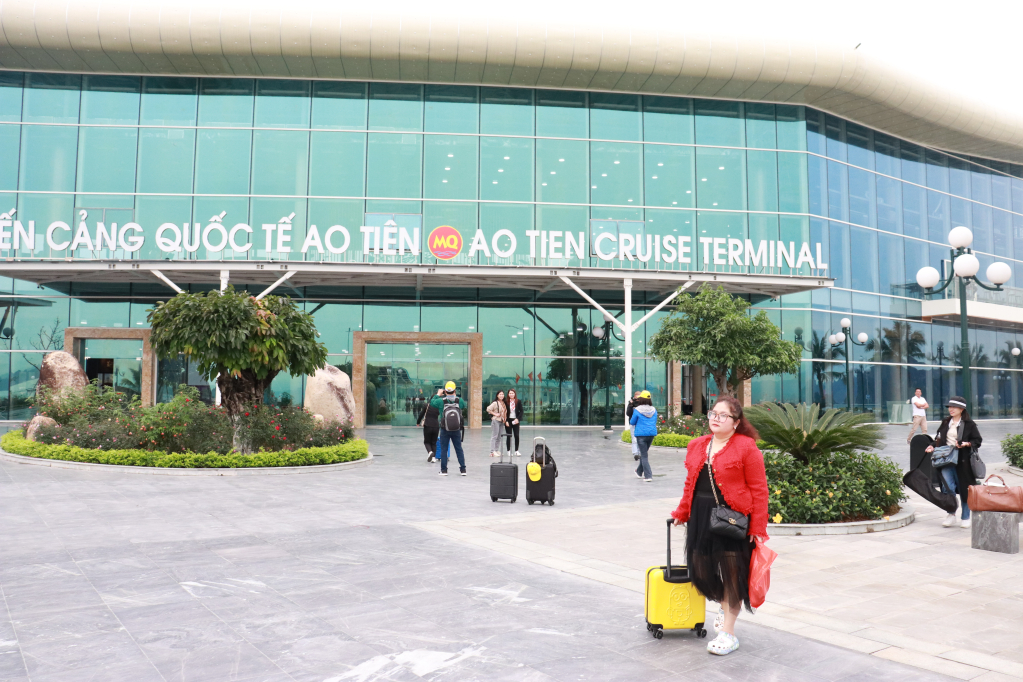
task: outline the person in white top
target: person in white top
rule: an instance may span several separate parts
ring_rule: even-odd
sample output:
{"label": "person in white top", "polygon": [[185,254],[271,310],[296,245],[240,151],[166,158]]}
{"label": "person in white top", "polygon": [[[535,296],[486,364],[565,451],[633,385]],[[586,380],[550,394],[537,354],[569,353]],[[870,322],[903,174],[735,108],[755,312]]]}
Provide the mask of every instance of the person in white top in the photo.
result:
{"label": "person in white top", "polygon": [[930,406],[922,395],[922,389],[916,388],[914,397],[910,401],[912,405],[912,425],[911,430],[907,438],[907,443],[910,442],[917,428],[919,427],[923,435],[927,435],[926,409]]}

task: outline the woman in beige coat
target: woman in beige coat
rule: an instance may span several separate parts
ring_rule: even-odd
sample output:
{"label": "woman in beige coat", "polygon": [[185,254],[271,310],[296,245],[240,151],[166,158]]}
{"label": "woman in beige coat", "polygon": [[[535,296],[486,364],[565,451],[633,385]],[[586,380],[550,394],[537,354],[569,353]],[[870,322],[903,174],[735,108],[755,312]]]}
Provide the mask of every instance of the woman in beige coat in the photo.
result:
{"label": "woman in beige coat", "polygon": [[491,456],[496,457],[500,456],[500,439],[503,432],[507,414],[507,409],[505,401],[505,391],[498,391],[495,401],[488,406],[487,411],[491,416],[491,424],[492,428],[491,441]]}

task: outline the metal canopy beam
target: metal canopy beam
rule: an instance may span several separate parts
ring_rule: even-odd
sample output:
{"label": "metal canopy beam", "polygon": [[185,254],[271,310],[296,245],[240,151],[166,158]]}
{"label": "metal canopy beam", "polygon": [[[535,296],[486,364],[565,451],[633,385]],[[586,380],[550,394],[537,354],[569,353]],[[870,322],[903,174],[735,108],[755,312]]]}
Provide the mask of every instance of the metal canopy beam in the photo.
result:
{"label": "metal canopy beam", "polygon": [[237,285],[270,285],[286,273],[293,273],[289,282],[294,287],[317,286],[377,286],[384,280],[391,287],[415,288],[426,280],[441,282],[446,286],[477,288],[518,288],[531,291],[569,289],[561,277],[569,277],[581,288],[587,290],[620,290],[625,279],[631,279],[635,290],[663,293],[690,281],[697,285],[705,282],[722,286],[731,293],[762,295],[774,297],[833,285],[833,280],[825,277],[701,272],[682,272],[601,268],[556,269],[530,266],[449,265],[439,266],[412,264],[252,261],[144,261],[32,260],[0,262],[0,275],[42,284],[69,282],[148,283],[158,271],[173,288],[189,283],[220,284],[221,272],[229,266],[231,281]]}

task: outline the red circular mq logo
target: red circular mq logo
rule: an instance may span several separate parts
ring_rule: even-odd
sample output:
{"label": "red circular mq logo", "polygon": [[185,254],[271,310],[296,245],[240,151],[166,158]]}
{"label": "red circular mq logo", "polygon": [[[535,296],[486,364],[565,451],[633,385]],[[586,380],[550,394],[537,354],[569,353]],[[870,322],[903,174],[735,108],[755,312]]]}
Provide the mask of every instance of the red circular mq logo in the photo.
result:
{"label": "red circular mq logo", "polygon": [[450,260],[456,257],[462,249],[463,241],[461,234],[454,228],[446,225],[442,225],[435,228],[430,234],[428,238],[427,243],[430,253],[439,260]]}

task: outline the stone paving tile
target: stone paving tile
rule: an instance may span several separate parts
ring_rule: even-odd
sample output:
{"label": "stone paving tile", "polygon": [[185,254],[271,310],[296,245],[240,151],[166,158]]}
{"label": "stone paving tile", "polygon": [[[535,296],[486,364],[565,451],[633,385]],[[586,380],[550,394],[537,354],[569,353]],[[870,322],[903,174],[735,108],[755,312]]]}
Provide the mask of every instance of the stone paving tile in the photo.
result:
{"label": "stone paving tile", "polygon": [[[691,673],[702,679],[824,680],[768,652],[812,649],[851,679],[941,680],[945,677],[742,620],[742,650],[725,659],[712,658],[690,633],[671,633],[655,641],[644,627],[640,580],[627,576],[663,559],[663,520],[679,498],[685,471],[679,453],[654,453],[655,485],[635,484],[629,451],[587,430],[552,429],[546,432],[562,471],[556,508],[490,503],[485,434],[468,435],[470,477],[438,479],[435,468],[423,464],[417,431],[371,430],[373,449],[384,455],[368,467],[328,476],[175,479],[0,464],[0,520],[11,517],[12,542],[0,546],[0,593],[13,595],[12,615],[0,614],[0,678],[67,679],[72,666],[78,680],[233,680],[237,682],[392,680],[555,682],[580,679],[673,680]],[[862,578],[883,560],[900,567],[910,559],[890,559],[927,543],[888,548],[871,537],[859,552],[874,558],[846,572],[870,585],[882,577]],[[833,545],[823,544],[800,559],[801,565],[827,559]],[[575,574],[536,564],[539,559],[567,562]],[[610,544],[618,551],[612,556],[592,551]],[[22,636],[8,618],[28,624]],[[813,635],[817,625],[792,621]]]}

